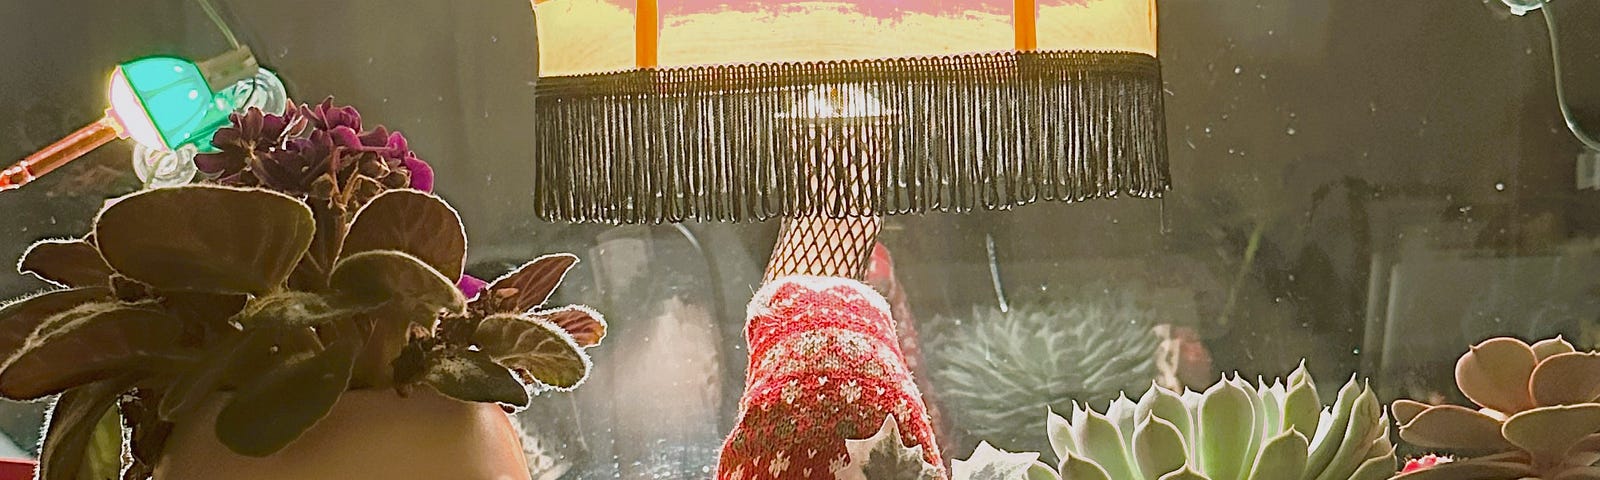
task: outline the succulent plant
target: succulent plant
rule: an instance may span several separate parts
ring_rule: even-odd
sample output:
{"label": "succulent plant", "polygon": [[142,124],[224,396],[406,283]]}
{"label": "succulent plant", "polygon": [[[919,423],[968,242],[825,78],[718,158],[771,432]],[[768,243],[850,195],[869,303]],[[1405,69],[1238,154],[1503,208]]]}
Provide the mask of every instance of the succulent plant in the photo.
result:
{"label": "succulent plant", "polygon": [[[570,389],[586,378],[590,364],[584,349],[599,342],[606,332],[603,318],[583,306],[548,308],[542,306],[577,258],[568,254],[546,255],[482,286],[473,298],[459,290],[467,240],[457,214],[447,203],[429,193],[372,183],[370,189],[343,188],[361,183],[362,172],[353,173],[356,183],[340,183],[333,168],[310,180],[321,193],[203,185],[147,190],[109,201],[84,239],[42,241],[25,252],[18,269],[64,287],[0,306],[0,396],[25,401],[57,394],[41,449],[40,479],[76,479],[95,472],[122,470],[124,478],[144,478],[151,472],[175,423],[198,418],[201,404],[220,402],[214,430],[222,444],[242,455],[267,456],[286,446],[326,415],[345,390],[391,388],[403,393],[426,387],[460,400],[522,406],[529,402],[528,387]],[[124,449],[132,464],[122,465]]]}
{"label": "succulent plant", "polygon": [[1290,375],[1287,385],[1281,382],[1251,384],[1236,377],[1218,382],[1204,393],[1185,391],[1182,395],[1153,385],[1136,403],[1123,396],[1112,402],[1104,414],[1074,405],[1070,420],[1051,413],[1048,422],[1049,439],[1059,462],[1054,471],[1037,460],[1037,454],[1011,454],[984,445],[968,460],[954,462],[955,480],[1024,480],[1055,479],[1078,480],[1383,480],[1396,471],[1393,449],[1387,438],[1389,422],[1372,391],[1352,380],[1345,384],[1332,407],[1322,407],[1313,381],[1303,366]]}
{"label": "succulent plant", "polygon": [[1082,295],[1069,302],[1038,303],[1013,306],[1008,313],[992,307],[975,308],[972,316],[957,322],[946,320],[952,327],[936,338],[933,348],[929,348],[931,375],[940,396],[957,425],[968,432],[1006,448],[1036,449],[1045,447],[1044,436],[1031,427],[1048,408],[1066,409],[1070,398],[1092,403],[1109,401],[1121,391],[1147,385],[1155,375],[1156,350],[1160,340],[1153,332],[1152,311],[1139,305],[1130,293]]}
{"label": "succulent plant", "polygon": [[1518,339],[1502,337],[1486,340],[1472,347],[1457,363],[1455,373],[1457,386],[1478,408],[1449,405],[1431,405],[1410,400],[1397,400],[1392,407],[1403,441],[1422,447],[1446,450],[1471,457],[1409,471],[1395,478],[1408,480],[1461,479],[1487,480],[1535,478],[1549,480],[1600,479],[1600,411],[1600,353],[1580,352],[1559,336],[1530,345]]}

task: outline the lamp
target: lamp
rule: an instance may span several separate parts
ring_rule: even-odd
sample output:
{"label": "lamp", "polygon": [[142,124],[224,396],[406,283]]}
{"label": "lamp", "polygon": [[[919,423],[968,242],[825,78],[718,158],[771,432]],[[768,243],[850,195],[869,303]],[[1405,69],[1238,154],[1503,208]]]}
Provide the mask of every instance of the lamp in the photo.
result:
{"label": "lamp", "polygon": [[[534,211],[544,219],[580,222],[653,223],[690,220],[741,221],[786,218],[767,278],[803,274],[859,278],[878,231],[878,215],[1009,208],[1039,201],[1073,202],[1113,196],[1158,197],[1169,188],[1154,0],[676,0],[533,0],[538,23],[541,77],[536,90]],[[780,308],[755,308],[747,328],[751,359],[739,425],[724,449],[718,478],[829,478],[845,462],[860,475],[861,462],[841,460],[844,444],[805,443],[840,435],[866,439],[890,415],[900,421],[895,434],[924,449],[915,456],[940,465],[919,398],[879,311],[844,323],[809,314],[787,319],[775,313],[814,300],[837,316],[876,308],[864,301],[844,307],[768,284],[757,301],[791,302]],[[844,382],[894,386],[868,399],[825,399],[841,389],[792,381]],[[775,387],[780,380],[806,393],[820,387],[814,400]],[[844,376],[796,377],[796,373],[829,370]],[[857,367],[854,371],[824,364],[837,360]]]}
{"label": "lamp", "polygon": [[121,64],[113,69],[108,82],[107,93],[109,106],[104,117],[68,135],[0,172],[0,191],[17,188],[117,138],[131,138],[146,148],[168,152],[192,145],[200,151],[211,151],[210,138],[216,130],[227,123],[236,99],[216,94],[215,90],[258,75],[259,69],[248,47],[241,47],[198,64],[181,58],[161,56],[146,57]]}

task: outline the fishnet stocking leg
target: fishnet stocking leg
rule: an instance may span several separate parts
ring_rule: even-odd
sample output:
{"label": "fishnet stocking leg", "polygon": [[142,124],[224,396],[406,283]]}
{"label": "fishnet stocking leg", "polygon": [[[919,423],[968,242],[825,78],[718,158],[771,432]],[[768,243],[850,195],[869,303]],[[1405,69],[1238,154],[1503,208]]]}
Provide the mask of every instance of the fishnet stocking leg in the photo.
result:
{"label": "fishnet stocking leg", "polygon": [[872,251],[881,227],[880,218],[873,216],[864,216],[837,218],[810,216],[784,219],[779,238],[767,267],[764,281],[769,282],[777,278],[789,275],[829,276],[863,280],[869,263]]}

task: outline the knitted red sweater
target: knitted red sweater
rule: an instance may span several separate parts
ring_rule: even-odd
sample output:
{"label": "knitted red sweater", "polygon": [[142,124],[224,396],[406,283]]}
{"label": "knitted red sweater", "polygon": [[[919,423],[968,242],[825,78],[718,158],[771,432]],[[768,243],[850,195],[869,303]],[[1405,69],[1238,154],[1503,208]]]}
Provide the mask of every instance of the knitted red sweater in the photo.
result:
{"label": "knitted red sweater", "polygon": [[717,478],[723,480],[778,479],[829,479],[850,460],[843,440],[867,438],[876,433],[888,415],[893,415],[908,446],[923,445],[924,459],[943,468],[925,408],[898,345],[889,306],[879,294],[860,282],[839,278],[793,276],[777,279],[760,290],[749,306],[746,334],[750,347],[750,359],[739,421],[722,449]]}

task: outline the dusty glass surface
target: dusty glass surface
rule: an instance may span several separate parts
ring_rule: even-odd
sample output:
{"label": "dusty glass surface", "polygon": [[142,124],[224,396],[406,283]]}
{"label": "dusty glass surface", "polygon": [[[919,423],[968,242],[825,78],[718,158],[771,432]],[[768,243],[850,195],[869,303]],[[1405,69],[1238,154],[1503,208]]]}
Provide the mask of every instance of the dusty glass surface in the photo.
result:
{"label": "dusty glass surface", "polygon": [[[921,343],[923,377],[940,412],[945,458],[965,458],[978,442],[1039,450],[1044,422],[1042,408],[1017,420],[980,409],[982,395],[1010,392],[980,381],[1004,376],[1019,384],[1013,397],[1041,396],[1061,410],[1071,401],[1040,392],[1068,391],[1103,404],[1119,387],[1141,391],[1153,381],[1202,389],[1230,371],[1248,378],[1282,376],[1304,359],[1330,398],[1339,378],[1365,376],[1385,401],[1400,397],[1458,400],[1450,368],[1469,345],[1496,334],[1535,340],[1561,334],[1581,348],[1600,348],[1600,168],[1568,130],[1557,107],[1546,28],[1537,16],[1515,17],[1497,0],[1386,2],[1170,0],[1158,5],[1173,187],[1164,200],[1116,200],[1026,206],[1013,211],[889,218],[883,233]],[[371,120],[402,131],[438,174],[437,192],[460,210],[470,238],[468,272],[489,279],[542,252],[571,251],[584,261],[558,294],[562,303],[588,303],[609,316],[611,336],[594,350],[594,376],[574,393],[543,392],[521,419],[536,478],[699,478],[710,474],[723,435],[731,428],[744,373],[743,313],[776,234],[777,223],[637,226],[564,225],[539,222],[525,207],[532,195],[529,125],[536,77],[534,21],[526,2],[267,2],[220,0],[238,37],[283,78],[297,102],[333,95]],[[116,62],[156,53],[204,58],[227,46],[195,2],[182,0],[35,2],[11,0],[0,6],[0,162],[10,163],[102,114],[106,74]],[[0,192],[0,258],[14,259],[35,240],[81,235],[103,199],[137,190],[128,142],[116,142],[18,191]],[[1569,99],[1580,123],[1600,130],[1600,4],[1562,0],[1562,58]],[[44,403],[0,405],[0,457],[34,452]],[[1088,374],[1119,352],[1095,352],[1121,335],[1148,336],[1160,331],[1167,350],[1140,347],[1122,377],[1107,379]],[[1010,362],[1007,337],[1049,339],[1021,353],[1060,352],[1051,363]],[[24,295],[47,287],[31,277],[0,271],[0,298]],[[1174,356],[1158,369],[1157,350]],[[1102,322],[1089,333],[1073,327]]]}

